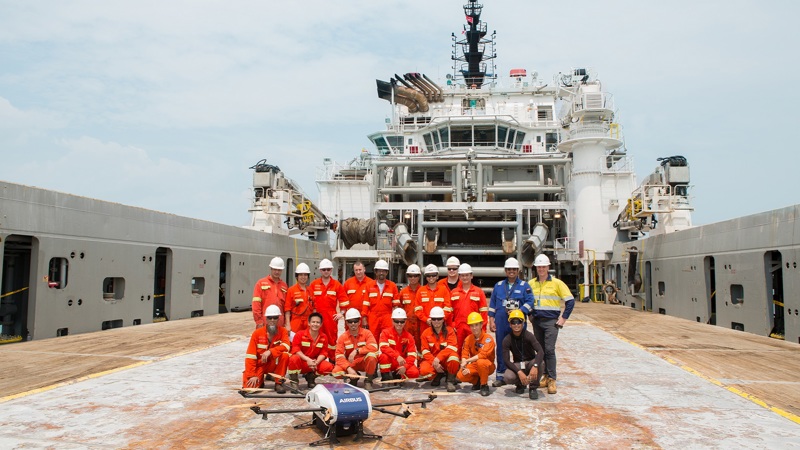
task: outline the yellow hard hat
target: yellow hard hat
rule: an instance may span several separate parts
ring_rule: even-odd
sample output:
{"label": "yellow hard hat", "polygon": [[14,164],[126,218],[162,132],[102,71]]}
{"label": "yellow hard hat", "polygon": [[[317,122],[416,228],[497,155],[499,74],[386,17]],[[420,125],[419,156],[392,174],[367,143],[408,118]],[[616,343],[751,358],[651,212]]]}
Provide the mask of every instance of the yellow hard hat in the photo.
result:
{"label": "yellow hard hat", "polygon": [[517,309],[515,309],[510,312],[508,317],[509,321],[513,319],[520,319],[524,321],[525,319],[524,314],[521,310]]}
{"label": "yellow hard hat", "polygon": [[480,313],[476,312],[471,312],[473,313],[470,313],[467,320],[467,324],[470,325],[479,323],[483,322],[483,319]]}

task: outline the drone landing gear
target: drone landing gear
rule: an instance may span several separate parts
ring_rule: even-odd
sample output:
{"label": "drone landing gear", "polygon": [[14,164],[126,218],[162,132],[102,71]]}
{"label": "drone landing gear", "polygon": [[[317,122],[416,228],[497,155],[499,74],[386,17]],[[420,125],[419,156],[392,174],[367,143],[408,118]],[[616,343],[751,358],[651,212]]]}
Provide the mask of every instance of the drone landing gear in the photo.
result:
{"label": "drone landing gear", "polygon": [[310,421],[294,426],[293,429],[302,429],[316,426],[325,433],[325,437],[319,440],[309,443],[309,446],[313,447],[322,445],[339,444],[338,437],[347,436],[355,434],[356,436],[352,442],[358,442],[364,439],[382,439],[382,436],[368,433],[364,433],[364,421],[360,420],[343,424],[339,423],[327,424],[319,415],[315,413]]}

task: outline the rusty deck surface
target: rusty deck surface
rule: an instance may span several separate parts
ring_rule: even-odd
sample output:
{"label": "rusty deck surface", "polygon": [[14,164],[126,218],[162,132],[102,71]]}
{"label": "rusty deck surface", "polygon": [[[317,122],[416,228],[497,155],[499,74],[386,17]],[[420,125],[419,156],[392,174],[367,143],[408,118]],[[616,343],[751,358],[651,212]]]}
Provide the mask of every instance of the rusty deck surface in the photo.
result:
{"label": "rusty deck surface", "polygon": [[[559,392],[550,396],[541,390],[538,402],[513,394],[513,387],[493,388],[490,397],[481,397],[464,385],[456,395],[438,397],[427,409],[412,407],[415,414],[406,419],[374,413],[365,426],[385,438],[356,445],[349,437],[342,438],[342,446],[357,448],[676,448],[800,448],[800,422],[797,396],[800,389],[800,346],[669,317],[633,311],[621,306],[581,303],[559,337]],[[10,345],[0,349],[3,415],[0,419],[0,447],[11,448],[301,448],[322,436],[314,429],[294,430],[290,427],[309,419],[309,413],[272,416],[265,421],[244,406],[247,402],[233,389],[240,384],[246,338],[252,326],[250,314],[230,314]],[[431,387],[409,383],[404,390],[372,394],[374,400],[422,399]],[[300,408],[303,400],[269,400],[268,408]]]}

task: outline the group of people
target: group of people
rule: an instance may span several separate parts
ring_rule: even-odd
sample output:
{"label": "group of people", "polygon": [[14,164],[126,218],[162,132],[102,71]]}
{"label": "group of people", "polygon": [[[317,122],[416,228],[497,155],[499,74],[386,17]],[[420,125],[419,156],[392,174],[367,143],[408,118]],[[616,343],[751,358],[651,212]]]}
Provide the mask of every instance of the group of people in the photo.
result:
{"label": "group of people", "polygon": [[[295,268],[296,283],[290,287],[281,279],[285,264],[278,256],[270,261],[270,274],[257,282],[254,289],[252,308],[256,329],[252,334],[246,355],[242,386],[254,388],[263,386],[266,377],[272,377],[277,393],[286,393],[285,381],[298,382],[301,375],[312,388],[318,375],[330,375],[350,381],[363,377],[365,388],[370,389],[376,376],[383,381],[398,379],[430,380],[432,386],[440,386],[444,379],[448,392],[454,392],[459,382],[469,383],[484,396],[490,395],[489,378],[495,372],[494,387],[514,384],[516,393],[523,394],[527,388],[531,399],[538,398],[537,388],[542,387],[552,394],[556,393],[556,338],[574,307],[574,298],[565,284],[549,274],[550,261],[545,254],[535,258],[536,277],[528,282],[519,278],[520,267],[516,258],[508,258],[504,265],[506,278],[495,285],[488,301],[482,289],[474,284],[472,267],[451,256],[446,262],[447,276],[439,280],[439,268],[431,263],[422,270],[414,263],[406,269],[407,284],[402,290],[388,278],[389,264],[381,259],[374,264],[375,279],[368,278],[363,262],[354,263],[354,276],[341,283],[332,277],[333,265],[327,258],[319,262],[320,278],[309,282],[310,268],[303,262]],[[338,334],[339,322],[344,319],[345,331]],[[533,333],[527,330],[526,317],[532,323]]]}

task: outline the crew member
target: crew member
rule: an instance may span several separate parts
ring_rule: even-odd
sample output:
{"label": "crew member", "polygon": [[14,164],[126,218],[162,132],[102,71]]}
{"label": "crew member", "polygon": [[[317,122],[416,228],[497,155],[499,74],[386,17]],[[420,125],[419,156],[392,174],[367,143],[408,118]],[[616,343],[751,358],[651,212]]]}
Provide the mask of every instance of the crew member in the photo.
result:
{"label": "crew member", "polygon": [[301,263],[296,266],[295,275],[297,281],[294,285],[290,287],[286,294],[286,298],[284,307],[285,323],[289,324],[290,336],[308,328],[308,318],[313,310],[313,306],[311,302],[308,287],[310,272],[309,266],[305,263]]}
{"label": "crew member", "polygon": [[420,287],[421,272],[419,266],[415,264],[410,264],[406,270],[407,285],[399,292],[401,305],[407,316],[405,328],[413,337],[417,348],[420,349],[420,331],[419,320],[414,313],[416,294]]}
{"label": "crew member", "polygon": [[391,317],[392,309],[400,306],[399,291],[395,283],[387,279],[389,268],[388,263],[383,260],[379,260],[374,264],[375,279],[367,288],[367,298],[364,300],[361,312],[364,321],[374,336],[379,336],[383,330],[392,327],[392,322]]}
{"label": "crew member", "polygon": [[617,297],[617,293],[619,290],[616,286],[613,280],[607,280],[603,289],[606,297],[606,303],[611,304],[618,304],[620,303]]}
{"label": "crew member", "polygon": [[461,361],[458,377],[461,381],[474,383],[472,390],[479,390],[482,396],[489,396],[488,376],[495,370],[495,343],[492,337],[484,331],[484,320],[480,313],[474,312],[469,314],[467,322],[472,333],[466,338],[461,353]]}
{"label": "crew member", "polygon": [[[556,380],[557,376],[556,365],[556,343],[559,331],[569,317],[574,307],[574,298],[565,283],[549,274],[550,260],[546,255],[542,254],[535,258],[534,265],[536,269],[536,277],[529,282],[534,296],[534,310],[532,316],[533,327],[536,338],[543,347],[545,371],[541,385],[546,385],[549,394],[557,393]],[[564,304],[564,309],[562,314],[561,307],[562,300]]]}
{"label": "crew member", "polygon": [[[488,313],[489,319],[489,330],[495,332],[497,341],[501,343],[511,330],[507,315],[512,311],[519,309],[526,315],[531,314],[533,298],[531,288],[528,284],[519,278],[520,265],[515,258],[508,258],[504,265],[505,273],[508,279],[499,281],[494,287],[491,296]],[[504,373],[506,369],[504,360],[498,360],[496,376],[493,387],[504,386]]]}
{"label": "crew member", "polygon": [[271,305],[278,306],[281,311],[281,316],[277,325],[283,328],[284,324],[283,309],[285,302],[285,295],[288,289],[288,285],[280,278],[285,267],[283,259],[279,257],[273,257],[269,265],[270,269],[270,275],[260,279],[255,283],[252,304],[252,312],[257,328],[265,326],[264,316],[266,308]]}
{"label": "crew member", "polygon": [[363,301],[367,295],[366,290],[373,280],[373,279],[367,276],[365,266],[362,261],[356,261],[353,266],[354,276],[346,280],[343,285],[348,300],[341,302],[340,307],[344,310],[354,308],[360,311],[363,309]]}
{"label": "crew member", "polygon": [[447,290],[452,292],[456,287],[460,287],[461,283],[458,273],[460,262],[458,258],[454,256],[452,256],[447,259],[446,264],[447,276],[438,281],[439,286],[447,288]]}
{"label": "crew member", "polygon": [[333,365],[327,360],[328,348],[327,336],[320,331],[323,323],[323,316],[317,312],[313,312],[308,317],[307,327],[297,332],[292,343],[292,355],[289,360],[288,367],[288,378],[297,384],[299,380],[299,375],[303,374],[309,388],[315,387],[315,380],[317,375],[326,375],[332,373]]}
{"label": "crew member", "polygon": [[364,385],[367,390],[372,389],[372,382],[375,376],[377,365],[377,358],[378,346],[373,334],[369,330],[361,328],[361,316],[358,310],[350,307],[345,315],[347,330],[339,336],[336,346],[336,364],[331,375],[337,378],[344,378],[349,382],[347,375],[359,375],[358,371],[364,371],[366,376]]}
{"label": "crew member", "polygon": [[419,321],[420,329],[420,335],[432,325],[429,319],[430,311],[435,307],[439,307],[443,310],[448,322],[452,313],[452,309],[449,289],[437,284],[438,278],[438,269],[434,264],[429,264],[425,269],[425,278],[427,284],[421,287],[417,292],[415,308],[415,314]]}
{"label": "crew member", "polygon": [[[272,373],[282,377],[286,375],[287,367],[290,357],[289,352],[291,348],[287,329],[277,325],[281,316],[280,308],[275,305],[269,305],[265,311],[266,326],[258,328],[252,333],[245,358],[245,369],[243,373],[243,387],[250,388],[258,388],[264,386],[264,376]],[[286,390],[281,379],[275,378],[275,393],[284,394]]]}
{"label": "crew member", "polygon": [[392,311],[391,316],[393,327],[384,329],[381,333],[379,341],[379,369],[381,373],[381,379],[385,381],[394,379],[419,378],[419,371],[416,365],[417,351],[413,336],[405,330],[407,316],[403,308],[397,308]]}
{"label": "crew member", "polygon": [[339,322],[342,318],[341,309],[340,304],[346,301],[346,295],[342,285],[335,279],[331,278],[333,267],[332,261],[324,259],[320,262],[319,269],[322,276],[315,280],[310,284],[309,289],[311,293],[311,300],[316,311],[320,313],[323,317],[323,326],[321,331],[327,335],[328,341],[328,357],[332,362],[335,357],[335,353],[338,331]]}
{"label": "crew member", "polygon": [[529,398],[533,400],[538,399],[539,375],[543,359],[543,349],[532,333],[524,329],[525,317],[521,310],[514,310],[509,313],[511,331],[502,342],[502,358],[506,367],[504,379],[507,384],[515,383],[515,393],[523,394],[527,385],[529,389]]}
{"label": "crew member", "polygon": [[478,312],[483,318],[483,327],[485,332],[487,321],[487,314],[488,310],[487,301],[483,290],[472,284],[473,274],[472,267],[468,264],[464,263],[459,266],[458,273],[460,284],[456,288],[451,291],[451,302],[453,309],[453,327],[457,334],[458,348],[462,350],[465,339],[472,333],[468,324],[468,318],[471,312]]}
{"label": "crew member", "polygon": [[420,364],[420,377],[434,376],[431,385],[435,387],[439,386],[442,379],[446,374],[447,392],[455,392],[455,384],[456,374],[459,369],[459,358],[455,331],[444,323],[445,319],[445,314],[442,308],[435,305],[430,311],[429,315],[431,322],[431,326],[424,330],[421,335],[422,346],[421,350],[423,360]]}

